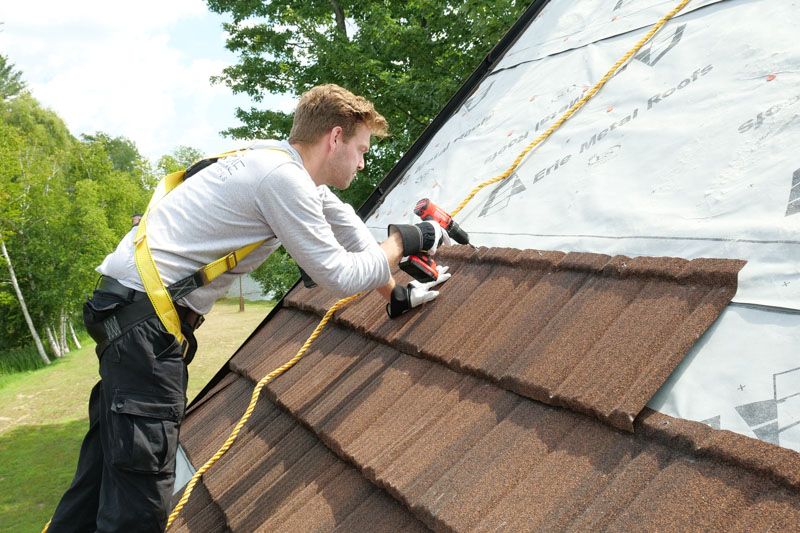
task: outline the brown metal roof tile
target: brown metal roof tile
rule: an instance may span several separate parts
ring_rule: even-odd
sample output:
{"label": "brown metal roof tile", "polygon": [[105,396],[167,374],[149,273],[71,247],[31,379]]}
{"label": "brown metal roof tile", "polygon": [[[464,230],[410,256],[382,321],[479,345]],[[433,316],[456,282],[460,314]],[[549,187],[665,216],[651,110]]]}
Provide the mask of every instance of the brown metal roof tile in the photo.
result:
{"label": "brown metal roof tile", "polygon": [[332,531],[340,533],[364,532],[377,533],[413,533],[425,531],[430,531],[409,512],[399,512],[400,506],[390,497],[388,497],[384,491],[376,490],[371,496],[367,498],[349,515],[342,520]]}
{"label": "brown metal roof tile", "polygon": [[[451,354],[450,363],[466,368],[477,367],[484,353],[469,349],[476,344],[481,344],[489,336],[494,336],[495,331],[515,306],[521,293],[527,292],[542,276],[544,272],[536,270],[532,272],[511,266],[499,265],[492,269],[488,276],[468,297],[462,305],[455,310],[444,328],[425,343],[425,351],[433,355],[442,354]],[[488,302],[497,302],[491,313],[486,313]],[[483,317],[479,322],[473,319],[477,316]]]}
{"label": "brown metal roof tile", "polygon": [[[382,491],[364,480],[357,471],[351,468],[345,468],[338,475],[323,486],[319,488],[320,480],[316,479],[305,490],[308,494],[308,498],[295,508],[284,507],[259,526],[265,531],[284,531],[288,532],[309,531],[309,524],[313,524],[316,531],[390,531],[391,519],[417,526],[416,531],[428,530],[407,512],[400,512],[395,502]],[[369,513],[357,512],[365,508]],[[384,512],[387,516],[381,516]],[[367,507],[362,506],[367,503]]]}
{"label": "brown metal roof tile", "polygon": [[709,258],[699,258],[691,261],[686,268],[681,274],[679,279],[684,282],[705,284],[712,286],[722,286],[731,287],[735,290],[737,286],[739,272],[747,262],[743,260],[736,260]]}
{"label": "brown metal roof tile", "polygon": [[274,317],[255,332],[249,342],[245,343],[236,353],[236,358],[240,367],[247,367],[260,361],[263,355],[259,347],[267,342],[273,343],[276,335],[288,324],[292,322],[292,313],[277,313]]}
{"label": "brown metal roof tile", "polygon": [[[509,366],[496,374],[515,391],[527,396],[547,403],[562,404],[564,398],[557,396],[558,388],[581,364],[585,364],[587,356],[608,330],[643,289],[643,283],[632,280],[615,280],[603,277],[589,277],[575,294],[550,320],[529,345],[523,348]],[[586,388],[602,383],[619,383],[614,374],[600,375],[589,376],[588,383],[583,383]],[[590,411],[596,404],[589,403],[585,408]]]}
{"label": "brown metal roof tile", "polygon": [[[515,301],[494,330],[485,334],[482,342],[478,342],[472,347],[467,346],[463,349],[470,351],[470,367],[478,370],[487,375],[501,375],[517,356],[524,351],[562,308],[575,294],[586,281],[588,275],[577,272],[543,272],[531,271],[515,293]],[[493,307],[487,306],[490,315]]]}
{"label": "brown metal roof tile", "polygon": [[[303,413],[316,409],[331,387],[353,367],[359,364],[363,359],[362,355],[375,348],[375,343],[347,330],[332,325],[318,337],[318,346],[310,348],[298,365],[299,372],[286,372],[267,385],[268,395],[278,404],[299,413]],[[326,365],[316,365],[321,358],[327,358]]]}
{"label": "brown metal roof tile", "polygon": [[800,453],[759,440],[725,430],[715,430],[705,424],[679,419],[645,408],[637,420],[636,431],[645,436],[654,438],[673,448],[689,453],[712,456],[733,466],[756,471],[775,482],[800,491]]}
{"label": "brown metal roof tile", "polygon": [[[180,513],[171,526],[169,530],[173,532],[200,533],[214,532],[225,533],[230,532],[225,515],[219,506],[211,497],[201,478],[196,484],[190,497],[191,507],[187,506],[187,510]],[[180,491],[173,496],[172,506],[177,504],[184,492]]]}
{"label": "brown metal roof tile", "polygon": [[[358,405],[359,401],[356,397],[360,395],[369,395],[374,389],[376,375],[383,375],[385,368],[392,364],[399,354],[394,350],[384,345],[375,345],[368,353],[356,362],[341,379],[339,386],[327,388],[324,395],[308,406],[305,412],[304,421],[317,432],[322,434],[322,427],[339,439],[350,441],[359,435],[359,428],[351,426],[349,422],[352,418],[352,412],[341,410],[344,405]],[[287,405],[284,398],[280,397],[276,400],[283,405]]]}
{"label": "brown metal roof tile", "polygon": [[598,274],[602,273],[604,268],[612,258],[607,255],[582,252],[569,252],[557,263],[556,268],[560,270],[566,270],[578,272],[585,272],[593,274]]}
{"label": "brown metal roof tile", "polygon": [[318,286],[311,289],[306,288],[301,284],[299,284],[285,296],[284,303],[305,310],[312,311],[318,309],[325,311],[338,301],[336,297]]}
{"label": "brown metal roof tile", "polygon": [[453,274],[451,279],[436,289],[441,293],[446,292],[448,304],[444,306],[428,304],[388,323],[389,319],[384,315],[378,323],[379,327],[371,326],[368,330],[380,339],[385,334],[385,339],[405,353],[418,354],[425,344],[439,334],[445,334],[452,312],[465,301],[487,278],[495,266],[490,263],[482,263],[474,261],[479,253],[466,246],[455,247],[468,250],[462,253],[447,255],[443,258],[437,257],[437,263],[449,266]]}
{"label": "brown metal roof tile", "polygon": [[[737,465],[725,455],[739,456],[735,438],[732,446],[729,432],[716,432],[697,423],[681,421],[673,436],[663,428],[676,424],[674,418],[649,413],[639,424],[637,434],[620,432],[586,416],[519,397],[479,378],[458,373],[432,362],[399,353],[388,365],[386,352],[371,350],[361,357],[381,359],[362,389],[363,380],[337,375],[331,384],[320,384],[326,391],[321,400],[343,398],[330,422],[313,426],[321,438],[378,485],[386,488],[430,527],[439,530],[493,530],[499,527],[512,531],[640,529],[642,523],[657,523],[662,529],[680,531],[701,528],[741,531],[737,524],[750,524],[759,511],[770,507],[783,515],[765,523],[781,522],[786,514],[797,517],[800,506],[800,489],[785,482],[797,473],[796,452],[786,451],[794,461],[783,466],[770,452],[776,447],[761,449],[773,458],[758,465],[751,459]],[[785,467],[790,471],[782,478],[769,470]],[[362,365],[353,365],[348,372],[364,374]],[[315,365],[339,364],[320,357]],[[706,444],[708,431],[717,436],[712,445]],[[314,375],[328,374],[320,369]]]}
{"label": "brown metal roof tile", "polygon": [[[257,403],[249,422],[241,431],[233,447],[207,472],[179,518],[180,531],[197,531],[195,524],[202,524],[206,531],[222,531],[229,525],[232,530],[251,531],[261,528],[271,531],[332,531],[344,523],[360,525],[357,530],[370,531],[370,523],[383,524],[382,530],[388,531],[390,523],[399,523],[409,531],[425,531],[425,527],[381,490],[364,479],[356,470],[342,462],[310,432],[266,399]],[[249,402],[253,383],[246,379],[239,378],[190,415],[191,419],[220,421],[226,438],[234,423],[228,423],[227,413],[232,410],[242,414]],[[190,430],[183,435],[184,447],[200,442],[195,435],[209,429],[188,423]],[[363,506],[368,500],[373,505]]]}
{"label": "brown metal roof tile", "polygon": [[369,431],[364,431],[343,450],[357,459],[358,464],[363,466],[365,475],[372,480],[374,470],[383,470],[393,463],[418,438],[421,431],[441,414],[445,404],[455,402],[453,398],[444,398],[443,391],[447,393],[457,390],[466,377],[450,371],[443,367],[417,360],[424,365],[425,370],[403,394],[397,396],[387,409],[370,423]]}
{"label": "brown metal roof tile", "polygon": [[[439,299],[396,320],[386,318],[382,300],[372,293],[342,308],[296,366],[270,383],[233,449],[206,474],[207,497],[196,502],[215,524],[222,514],[233,530],[425,530],[424,525],[441,531],[626,530],[655,527],[675,531],[702,529],[740,531],[788,527],[800,518],[800,454],[646,410],[634,420],[648,399],[734,294],[740,261],[612,257],[590,254],[451,247],[437,255],[438,263],[452,265],[455,276],[442,286]],[[215,452],[248,403],[253,383],[294,356],[334,299],[319,289],[295,289],[283,308],[234,358],[228,366],[248,379],[228,376],[187,417],[182,438],[192,461]],[[620,431],[584,413],[636,433]],[[569,407],[551,407],[531,398]]]}
{"label": "brown metal roof tile", "polygon": [[[289,319],[278,327],[272,329],[272,334],[269,341],[271,349],[266,353],[256,348],[263,345],[263,338],[253,339],[248,345],[254,345],[253,354],[240,352],[230,360],[229,365],[232,369],[247,377],[256,383],[273,370],[283,365],[295,356],[319,322],[319,317],[291,309],[284,310],[289,314]],[[285,314],[283,309],[278,315]]]}
{"label": "brown metal roof tile", "polygon": [[[685,286],[670,282],[652,281],[641,286],[641,290],[621,309],[615,310],[615,319],[605,330],[602,335],[571,370],[568,378],[558,385],[554,395],[562,405],[586,412],[586,407],[591,405],[591,412],[602,419],[611,420],[613,425],[631,430],[633,419],[663,382],[651,383],[651,389],[636,388],[638,393],[635,397],[628,393],[653,366],[663,365],[667,354],[661,353],[673,337],[682,335],[682,328],[707,291],[704,287],[693,285]],[[615,381],[598,380],[597,376],[606,376],[615,375]]]}
{"label": "brown metal roof tile", "polygon": [[626,258],[622,256],[617,256],[622,260],[617,263],[621,277],[634,277],[646,280],[657,278],[677,279],[684,271],[689,263],[688,260],[681,258],[659,257],[644,257]]}
{"label": "brown metal roof tile", "polygon": [[[367,334],[373,325],[383,323],[388,316],[386,310],[386,300],[376,291],[372,291],[363,295],[359,298],[338,311],[336,316],[337,321],[362,334]],[[402,278],[401,273],[398,268],[394,274],[399,283]]]}
{"label": "brown metal roof tile", "polygon": [[[438,300],[392,321],[383,312],[385,302],[373,293],[340,310],[333,320],[411,355],[420,355],[498,382],[508,389],[536,400],[590,414],[630,432],[633,420],[700,335],[709,326],[736,291],[735,274],[744,262],[723,260],[608,256],[600,254],[526,251],[459,246],[442,249],[436,259],[453,267],[453,278],[441,286]],[[304,305],[321,316],[326,311],[315,305]]]}
{"label": "brown metal roof tile", "polygon": [[[181,442],[189,459],[198,467],[211,457],[224,443],[236,423],[241,417],[247,405],[238,401],[240,398],[249,397],[253,387],[246,379],[234,379],[230,384],[215,395],[197,409],[192,410],[203,413],[196,416],[187,416],[181,427]],[[208,424],[208,417],[213,418],[213,424]]]}

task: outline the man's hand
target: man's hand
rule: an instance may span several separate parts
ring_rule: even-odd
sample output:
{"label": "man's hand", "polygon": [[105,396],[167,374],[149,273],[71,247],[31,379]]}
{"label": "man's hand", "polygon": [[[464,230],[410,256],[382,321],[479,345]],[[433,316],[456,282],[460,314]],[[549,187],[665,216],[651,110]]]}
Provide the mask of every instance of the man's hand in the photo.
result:
{"label": "man's hand", "polygon": [[450,245],[451,243],[449,235],[443,229],[439,224],[429,221],[424,221],[415,225],[403,224],[391,224],[388,228],[389,237],[399,233],[402,241],[402,250],[403,256],[409,256],[418,254],[420,252],[425,252],[432,256],[441,244]]}
{"label": "man's hand", "polygon": [[428,247],[421,250],[426,252],[431,256],[433,256],[440,245],[444,245],[448,246],[452,244],[448,233],[437,223],[429,221],[425,221],[416,225],[420,227],[423,234],[423,245]]}
{"label": "man's hand", "polygon": [[439,292],[431,289],[436,286],[448,280],[451,276],[446,265],[438,269],[438,279],[432,282],[424,283],[417,281],[413,281],[405,287],[396,285],[392,291],[390,303],[388,303],[386,309],[390,318],[395,318],[411,309],[434,299],[438,296]]}

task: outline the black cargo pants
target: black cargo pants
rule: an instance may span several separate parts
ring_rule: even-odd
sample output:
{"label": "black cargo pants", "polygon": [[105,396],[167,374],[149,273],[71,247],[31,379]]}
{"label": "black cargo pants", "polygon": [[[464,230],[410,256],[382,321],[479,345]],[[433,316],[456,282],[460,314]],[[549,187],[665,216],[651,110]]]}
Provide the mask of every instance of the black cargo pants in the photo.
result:
{"label": "black cargo pants", "polygon": [[[57,507],[49,528],[49,532],[163,532],[168,517],[174,481],[179,429],[184,413],[186,402],[185,394],[188,375],[181,348],[176,338],[164,329],[157,317],[153,316],[139,324],[113,342],[100,354],[99,369],[101,380],[92,390],[89,402],[89,429],[82,444],[76,473],[71,485]],[[116,294],[95,290],[93,298],[84,305],[84,319],[88,326],[106,318],[120,306],[130,303]]]}

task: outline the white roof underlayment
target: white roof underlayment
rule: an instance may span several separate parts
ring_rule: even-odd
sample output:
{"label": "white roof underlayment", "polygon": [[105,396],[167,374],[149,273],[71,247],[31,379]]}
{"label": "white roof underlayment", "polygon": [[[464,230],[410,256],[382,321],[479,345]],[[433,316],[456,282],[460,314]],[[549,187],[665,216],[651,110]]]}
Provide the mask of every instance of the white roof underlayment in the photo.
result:
{"label": "white roof underlayment", "polygon": [[[511,178],[482,190],[455,218],[477,245],[634,255],[747,259],[734,300],[648,405],[661,412],[749,435],[800,451],[800,148],[800,47],[797,40],[800,6],[796,0],[697,1],[667,23],[582,109],[525,158]],[[385,239],[387,223],[414,222],[413,205],[426,196],[446,210],[453,210],[476,185],[507,170],[520,151],[552,124],[608,71],[678,1],[630,0],[608,1],[577,0],[549,2],[461,109],[443,125],[366,222],[378,240]]]}

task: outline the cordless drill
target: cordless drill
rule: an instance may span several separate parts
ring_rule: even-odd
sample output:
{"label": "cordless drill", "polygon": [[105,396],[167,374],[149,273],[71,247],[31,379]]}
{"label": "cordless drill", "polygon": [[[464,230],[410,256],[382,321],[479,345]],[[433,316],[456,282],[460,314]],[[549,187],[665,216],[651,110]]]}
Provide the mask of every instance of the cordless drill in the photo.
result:
{"label": "cordless drill", "polygon": [[[439,224],[453,240],[460,244],[469,245],[469,236],[453,219],[449,214],[437,206],[426,197],[417,203],[413,212],[424,221],[433,221]],[[438,271],[434,259],[426,253],[420,252],[404,259],[399,265],[401,269],[422,283],[438,280]]]}

